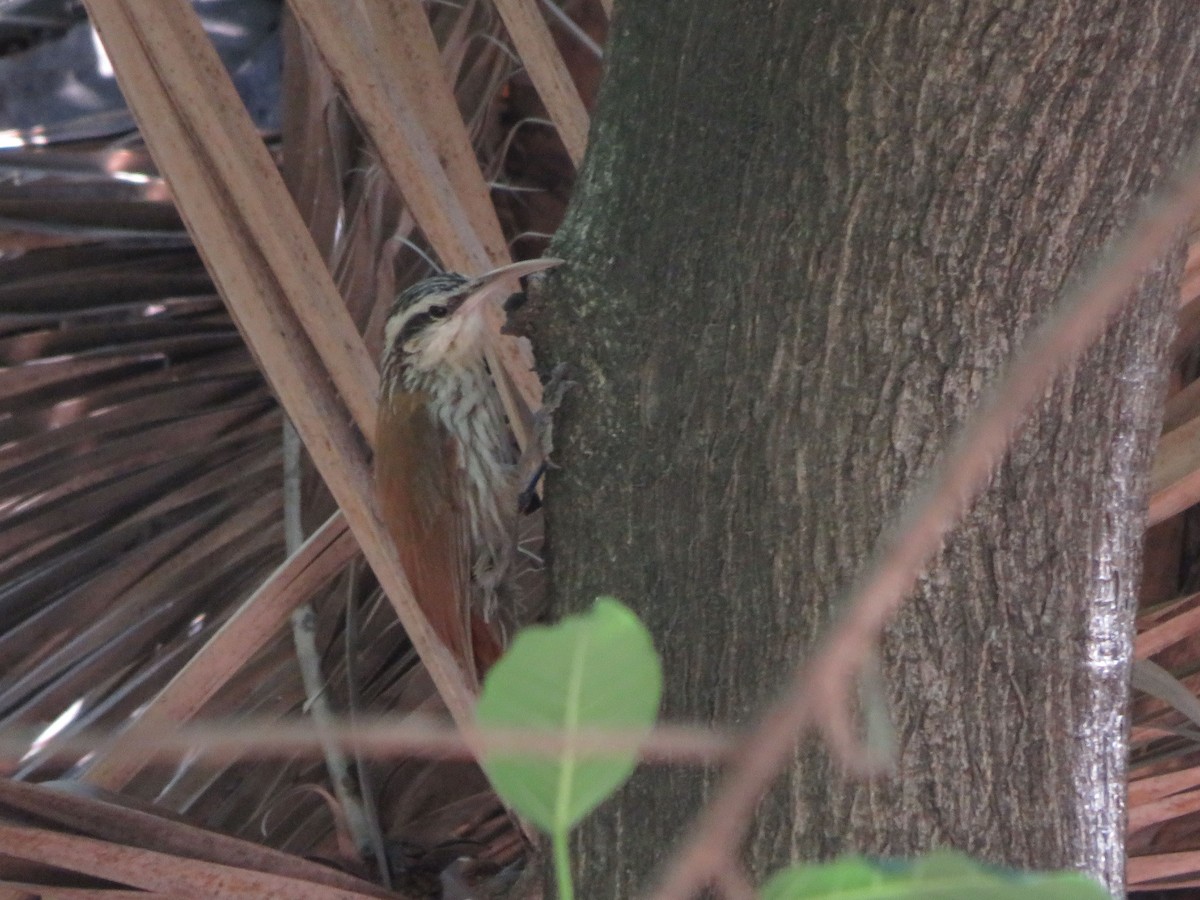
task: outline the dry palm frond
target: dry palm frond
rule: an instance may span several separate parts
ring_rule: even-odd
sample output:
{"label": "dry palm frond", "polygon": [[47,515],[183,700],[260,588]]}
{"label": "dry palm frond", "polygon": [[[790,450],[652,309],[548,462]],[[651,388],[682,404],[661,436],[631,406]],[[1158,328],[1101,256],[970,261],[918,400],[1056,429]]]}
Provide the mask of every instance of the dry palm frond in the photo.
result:
{"label": "dry palm frond", "polygon": [[[81,698],[75,721],[89,720],[115,692],[143,698],[155,683],[131,675],[200,633],[222,614],[232,582],[256,583],[278,559],[271,526],[278,515],[279,493],[270,477],[278,413],[192,251],[144,251],[104,263],[76,250],[43,250],[0,269],[8,296],[0,323],[7,433],[0,451],[0,502],[4,511],[4,630],[0,638],[0,705],[7,724],[50,722]],[[221,578],[211,566],[214,558],[230,561]]]}
{"label": "dry palm frond", "polygon": [[[195,894],[199,884],[209,888],[214,895],[235,890],[269,892],[290,896],[384,897],[390,895],[352,876],[255,844],[204,830],[115,796],[95,797],[82,794],[71,783],[56,783],[43,786],[6,782],[0,784],[0,835],[25,840],[26,852],[14,854],[30,862],[89,876],[115,880],[175,896]],[[194,869],[181,871],[175,860],[189,860]],[[113,868],[104,868],[94,858],[105,856]]]}
{"label": "dry palm frond", "polygon": [[[0,782],[0,877],[6,885],[57,885],[62,892],[116,883],[172,897],[222,886],[273,895],[394,895],[300,855],[374,877],[347,832],[323,764],[309,757],[148,762],[127,722],[300,715],[309,702],[283,622],[297,603],[312,603],[318,661],[333,708],[367,715],[447,711],[391,604],[369,577],[354,577],[344,568],[354,547],[324,482],[308,467],[299,517],[310,542],[284,564],[281,415],[258,369],[265,362],[277,395],[295,394],[268,344],[248,352],[184,232],[162,177],[136,138],[43,148],[0,156],[0,224],[15,229],[1,246],[46,247],[0,263],[0,545],[0,715],[5,726],[56,728]],[[466,267],[448,248],[480,243],[480,266],[508,257],[507,244],[520,229],[553,230],[562,204],[531,214],[489,188],[513,153],[522,152],[524,179],[540,178],[534,154],[509,138],[513,114],[503,111],[521,63],[490,3],[430,4],[427,25],[375,4],[351,36],[374,47],[376,72],[434,102],[373,107],[352,76],[334,81],[305,31],[286,20],[283,130],[276,154],[315,251],[300,258],[279,219],[281,200],[262,201],[275,164],[263,154],[250,181],[229,167],[256,140],[245,137],[198,164],[197,152],[232,125],[192,125],[192,145],[168,148],[188,225],[208,227],[187,193],[203,176],[238,185],[243,229],[201,249],[226,295],[238,291],[233,246],[259,254],[285,292],[294,341],[304,343],[305,399],[328,394],[325,428],[341,429],[335,468],[359,470],[339,499],[363,493],[380,317],[398,287],[428,272],[430,255]],[[526,845],[475,765],[466,762],[402,759],[358,764],[355,774],[374,802],[395,882],[406,895],[438,896],[443,883],[510,882]],[[449,210],[413,215],[410,185],[392,183],[394,146],[371,141],[391,127],[377,117],[400,117],[405,134],[422,128],[451,164],[444,176],[458,207],[456,230],[439,240],[425,226]],[[97,0],[101,20],[132,10],[148,42],[199,40],[157,2]],[[154,121],[211,103],[217,71],[210,64],[194,85],[173,85],[175,107],[154,106]],[[68,750],[70,736],[95,729],[117,735],[84,758]],[[557,197],[569,190],[570,168],[560,146],[549,145]],[[446,128],[442,82],[451,87],[464,123]],[[91,800],[62,793],[68,783],[118,788]],[[141,51],[117,39],[110,48],[119,72]],[[261,310],[258,296],[237,313],[241,327]],[[8,852],[36,838],[41,854]],[[291,303],[299,296],[338,306]],[[31,783],[60,778],[54,791]]]}
{"label": "dry palm frond", "polygon": [[396,552],[379,517],[364,446],[345,417],[348,410],[368,441],[374,433],[374,400],[379,378],[321,260],[265,151],[256,142],[252,128],[198,21],[185,4],[138,0],[90,5],[147,139],[173,185],[192,232],[208,260],[216,282],[351,527],[454,716],[465,723],[472,703],[462,674],[413,600]]}
{"label": "dry palm frond", "polygon": [[1135,674],[1135,696],[1131,706],[1131,761],[1129,775],[1128,885],[1146,891],[1200,886],[1200,726],[1196,723],[1200,690],[1200,597],[1193,571],[1198,556],[1195,538],[1186,539],[1188,532],[1195,533],[1199,463],[1194,454],[1197,388],[1196,373],[1195,293],[1200,264],[1200,242],[1192,242],[1181,292],[1181,338],[1177,340],[1174,388],[1166,403],[1163,434],[1152,478],[1146,564],[1134,652],[1143,677],[1147,669],[1156,676],[1148,685]]}
{"label": "dry palm frond", "polygon": [[[334,707],[366,713],[444,710],[395,612],[373,583],[344,573],[352,547],[329,492],[310,466],[300,516],[312,543],[283,567],[281,416],[188,241],[161,177],[137,141],[92,144],[28,148],[0,157],[0,247],[41,248],[0,264],[0,680],[0,720],[5,726],[115,731],[139,710],[145,719],[296,715],[308,701],[282,621],[302,599],[313,603],[320,663]],[[429,33],[400,15],[416,7],[370,4],[352,29],[320,3],[294,4],[313,38],[291,24],[281,154],[284,178],[331,279],[324,298],[337,298],[369,352],[347,351],[357,363],[312,368],[341,378],[342,398],[369,442],[370,361],[377,351],[383,310],[397,288],[427,272],[433,257],[458,268],[478,268],[538,247],[560,218],[588,125],[572,93],[593,96],[596,62],[568,33],[546,28],[531,1],[491,3],[429,4]],[[130,750],[129,735],[83,761],[46,741],[0,782],[0,875],[8,884],[55,885],[60,896],[116,882],[156,895],[179,895],[206,885],[301,897],[312,886],[362,896],[389,895],[352,876],[297,857],[327,858],[366,873],[345,838],[323,765],[310,758],[213,762],[194,757],[152,766]],[[366,765],[393,869],[420,895],[434,895],[462,856],[489,875],[522,856],[520,838],[474,766],[411,759]],[[1130,884],[1176,886],[1200,883],[1200,733],[1168,704],[1143,695],[1134,702]],[[1194,694],[1200,691],[1195,586],[1182,577],[1139,617],[1139,657],[1152,657]],[[1152,504],[1152,520],[1166,520],[1200,497],[1192,450],[1199,390],[1193,384],[1172,396]],[[1200,253],[1193,251],[1181,295],[1184,342],[1197,326]],[[442,80],[433,79],[431,38],[463,119],[444,130]],[[570,9],[598,39],[612,4],[605,0]],[[121,787],[120,796],[76,797],[63,785],[88,780]],[[546,37],[552,33],[575,78],[566,85]],[[320,312],[297,335],[318,343],[327,318]],[[93,864],[102,849],[112,866],[102,871]],[[52,789],[30,783],[62,777]],[[39,854],[10,852],[37,843]]]}
{"label": "dry palm frond", "polygon": [[574,163],[578,166],[583,158],[588,132],[588,116],[576,87],[555,45],[550,31],[538,10],[536,0],[496,0],[496,5],[523,61]]}

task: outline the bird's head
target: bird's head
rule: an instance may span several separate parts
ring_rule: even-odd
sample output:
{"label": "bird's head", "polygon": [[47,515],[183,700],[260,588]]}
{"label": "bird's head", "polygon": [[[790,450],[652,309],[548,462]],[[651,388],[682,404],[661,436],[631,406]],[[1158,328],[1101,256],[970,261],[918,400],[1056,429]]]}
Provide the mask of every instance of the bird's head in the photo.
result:
{"label": "bird's head", "polygon": [[559,259],[544,258],[514,263],[494,270],[476,278],[450,273],[432,276],[414,284],[400,293],[393,305],[385,325],[384,368],[428,372],[445,365],[463,365],[480,356],[488,326],[484,317],[485,304],[505,299],[520,277],[550,268],[561,263]]}

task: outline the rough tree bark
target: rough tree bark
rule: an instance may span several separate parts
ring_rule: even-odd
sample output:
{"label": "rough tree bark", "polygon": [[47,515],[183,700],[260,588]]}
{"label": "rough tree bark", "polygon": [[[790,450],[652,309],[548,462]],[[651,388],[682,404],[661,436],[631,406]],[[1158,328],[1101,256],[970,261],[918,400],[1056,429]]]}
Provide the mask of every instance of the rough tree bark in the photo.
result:
{"label": "rough tree bark", "polygon": [[[558,463],[549,488],[555,598],[563,609],[579,608],[600,592],[616,593],[644,615],[666,656],[669,719],[745,724],[780,687],[909,490],[1025,334],[1177,160],[1200,120],[1200,5],[1174,2],[708,2],[619,4],[588,162],[554,253],[570,261],[547,286],[537,340],[542,359],[571,362],[581,384],[560,419]],[[758,875],[791,859],[823,857],[851,849],[902,856],[945,844],[1012,866],[1089,869],[1118,890],[1122,880],[1127,671],[1144,499],[1180,258],[1178,252],[1146,278],[1133,307],[1043,404],[986,495],[955,535],[889,634],[883,660],[900,746],[894,779],[849,784],[810,742],[760,811],[747,852]],[[586,897],[634,897],[712,785],[713,773],[646,771],[586,829],[580,844]]]}

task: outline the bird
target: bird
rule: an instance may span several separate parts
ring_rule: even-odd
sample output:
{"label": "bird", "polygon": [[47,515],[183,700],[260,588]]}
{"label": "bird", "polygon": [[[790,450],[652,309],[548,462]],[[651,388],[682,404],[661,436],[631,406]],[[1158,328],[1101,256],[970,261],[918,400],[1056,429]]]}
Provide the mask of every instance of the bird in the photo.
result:
{"label": "bird", "polygon": [[455,273],[436,274],[408,287],[395,299],[385,323],[374,470],[381,515],[397,548],[415,598],[433,628],[474,684],[502,652],[510,630],[530,601],[529,570],[541,567],[536,554],[520,547],[525,533],[536,532],[540,513],[533,488],[544,468],[536,438],[522,451],[515,433],[520,427],[528,437],[533,418],[498,360],[498,334],[486,307],[504,301],[520,277],[557,266],[562,260],[544,258],[514,263],[473,278]]}

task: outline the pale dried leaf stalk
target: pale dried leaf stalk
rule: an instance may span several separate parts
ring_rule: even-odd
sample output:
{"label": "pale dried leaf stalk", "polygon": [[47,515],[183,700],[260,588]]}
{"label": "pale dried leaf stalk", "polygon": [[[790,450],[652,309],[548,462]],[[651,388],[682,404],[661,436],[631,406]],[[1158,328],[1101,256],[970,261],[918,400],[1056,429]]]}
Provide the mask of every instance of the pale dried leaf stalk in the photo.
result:
{"label": "pale dried leaf stalk", "polygon": [[574,165],[578,168],[582,163],[586,148],[589,125],[589,116],[535,0],[495,0],[495,5],[536,89],[544,104]]}
{"label": "pale dried leaf stalk", "polygon": [[363,6],[381,80],[403,99],[415,123],[426,131],[466,217],[484,245],[491,266],[500,266],[510,261],[504,236],[488,186],[482,175],[467,129],[458,111],[458,104],[441,62],[434,34],[422,6],[415,3],[380,3],[367,1]]}
{"label": "pale dried leaf stalk", "polygon": [[[470,721],[473,698],[462,672],[415,603],[395,549],[379,516],[366,449],[347,421],[342,406],[327,379],[327,372],[340,377],[339,385],[365,437],[373,434],[377,372],[365,373],[359,360],[367,357],[317,251],[190,4],[176,0],[89,0],[88,9],[114,63],[120,83],[158,164],[172,185],[178,204],[220,290],[344,515],[456,721]],[[323,329],[334,330],[334,321],[319,322],[324,310],[341,309],[338,337],[324,340],[325,367],[298,322],[292,306]],[[318,305],[313,294],[325,295]]]}
{"label": "pale dried leaf stalk", "polygon": [[344,8],[321,0],[291,0],[291,8],[342,88],[425,235],[448,267],[468,274],[487,271],[494,263],[439,161],[437,147],[420,117],[420,105],[407,95],[406,84],[388,86],[383,79],[373,40],[367,40],[368,23],[362,20],[356,5],[351,27],[347,27]]}
{"label": "pale dried leaf stalk", "polygon": [[[427,20],[423,27],[412,17],[425,15],[418,9],[398,10],[394,4],[371,3],[365,10],[360,5],[344,8],[319,0],[291,0],[292,9],[343,91],[423,233],[448,269],[473,276],[511,260],[491,200],[436,52]],[[527,344],[499,335],[502,322],[499,310],[488,308],[489,323],[499,337],[500,359],[520,392],[523,403],[534,409],[540,404],[540,387]],[[516,410],[515,398],[505,397],[506,408]]]}
{"label": "pale dried leaf stalk", "polygon": [[238,868],[45,829],[0,824],[0,843],[10,855],[177,897],[200,896],[200,890],[213,897],[244,896],[306,898],[313,900],[355,900],[373,895],[287,877]]}

